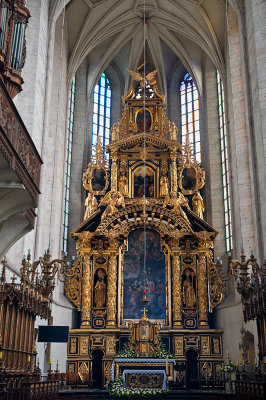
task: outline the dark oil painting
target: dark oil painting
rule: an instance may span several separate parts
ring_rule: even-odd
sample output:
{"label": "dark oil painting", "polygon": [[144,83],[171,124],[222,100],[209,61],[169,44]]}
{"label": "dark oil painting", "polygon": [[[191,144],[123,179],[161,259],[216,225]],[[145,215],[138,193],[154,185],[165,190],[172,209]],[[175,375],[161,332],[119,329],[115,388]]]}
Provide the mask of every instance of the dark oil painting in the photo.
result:
{"label": "dark oil painting", "polygon": [[106,181],[106,171],[102,168],[94,168],[92,174],[92,180],[91,182],[92,190],[96,192],[97,191],[102,191],[105,189]]}
{"label": "dark oil painting", "polygon": [[155,192],[154,183],[154,172],[149,168],[145,166],[140,166],[142,167],[137,168],[134,174],[134,197],[143,197],[145,194],[145,197],[154,197]]}
{"label": "dark oil painting", "polygon": [[[124,256],[124,286],[123,315],[124,319],[139,319],[142,315],[143,304],[141,301],[143,294],[143,290],[146,290],[146,294],[149,300],[147,307],[147,316],[151,319],[165,319],[165,257],[160,247],[160,235],[156,231],[149,229],[146,230],[138,229],[130,233],[128,241],[128,250]],[[146,258],[145,255],[145,248],[146,250]]]}
{"label": "dark oil painting", "polygon": [[136,119],[137,128],[139,132],[145,132],[143,131],[149,132],[151,127],[151,121],[152,123],[151,116],[151,115],[149,111],[145,109],[145,113],[144,114],[144,109],[142,109],[138,111]]}
{"label": "dark oil painting", "polygon": [[195,190],[197,182],[196,177],[196,172],[194,168],[184,168],[183,172],[182,181],[182,186],[184,190]]}

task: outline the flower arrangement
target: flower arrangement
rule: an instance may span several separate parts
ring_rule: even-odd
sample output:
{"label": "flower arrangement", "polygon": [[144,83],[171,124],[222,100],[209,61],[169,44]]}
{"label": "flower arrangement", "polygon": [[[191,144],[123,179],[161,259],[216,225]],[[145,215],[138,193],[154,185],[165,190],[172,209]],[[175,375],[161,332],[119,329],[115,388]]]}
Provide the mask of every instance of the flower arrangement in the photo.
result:
{"label": "flower arrangement", "polygon": [[123,349],[118,352],[115,357],[118,358],[133,358],[137,357],[135,350],[131,349],[128,343],[125,343]]}
{"label": "flower arrangement", "polygon": [[112,382],[109,390],[109,394],[112,396],[120,398],[131,399],[157,398],[165,396],[170,391],[159,389],[155,389],[127,388],[123,386],[123,380],[121,376],[118,376],[120,377],[113,382]]}
{"label": "flower arrangement", "polygon": [[233,364],[230,358],[227,363],[223,363],[220,369],[220,372],[231,374],[236,370],[236,365]]}
{"label": "flower arrangement", "polygon": [[173,358],[174,360],[175,356],[172,353],[167,350],[163,344],[160,344],[160,348],[159,346],[155,351],[154,350],[153,357],[158,358],[162,358],[166,359],[167,358],[171,359]]}

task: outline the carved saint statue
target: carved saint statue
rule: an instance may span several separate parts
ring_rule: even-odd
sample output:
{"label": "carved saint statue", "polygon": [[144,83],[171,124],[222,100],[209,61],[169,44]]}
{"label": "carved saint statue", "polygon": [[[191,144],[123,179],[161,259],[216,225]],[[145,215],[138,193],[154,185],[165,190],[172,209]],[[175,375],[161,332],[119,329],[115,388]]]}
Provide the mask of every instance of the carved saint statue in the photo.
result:
{"label": "carved saint statue", "polygon": [[116,123],[112,126],[111,130],[111,134],[112,140],[113,142],[119,140],[119,127],[117,123]]}
{"label": "carved saint statue", "polygon": [[97,272],[98,280],[95,285],[94,290],[94,300],[95,306],[96,308],[100,308],[104,307],[106,296],[106,284],[104,283],[104,279],[105,275],[104,271],[100,270]]}
{"label": "carved saint statue", "polygon": [[203,201],[202,197],[198,191],[197,191],[192,198],[192,201],[193,211],[196,215],[202,219],[203,219],[204,204]]}
{"label": "carved saint statue", "polygon": [[175,122],[169,122],[169,127],[170,139],[176,141],[177,139],[177,128],[175,124],[173,123]]}
{"label": "carved saint statue", "polygon": [[190,279],[189,280],[189,276],[186,276],[186,278],[183,284],[183,303],[186,308],[190,308],[194,307],[194,292],[193,285]]}
{"label": "carved saint statue", "polygon": [[107,206],[103,214],[102,213],[101,221],[103,221],[107,218],[106,217],[111,215],[116,211],[118,206],[122,205],[122,207],[125,207],[124,195],[123,197],[119,192],[116,192],[112,195],[110,191],[102,200],[100,204],[101,205],[107,205]]}
{"label": "carved saint statue", "polygon": [[166,175],[166,173],[163,173],[160,179],[160,197],[163,197],[168,196],[169,192],[169,183],[168,179]]}
{"label": "carved saint statue", "polygon": [[95,198],[94,194],[89,192],[87,197],[85,201],[85,206],[86,208],[84,216],[84,220],[85,220],[92,214],[95,212],[98,206],[98,203],[96,198]]}
{"label": "carved saint statue", "polygon": [[121,175],[119,179],[119,192],[124,196],[128,196],[128,180],[126,176],[125,177],[125,173],[121,173]]}

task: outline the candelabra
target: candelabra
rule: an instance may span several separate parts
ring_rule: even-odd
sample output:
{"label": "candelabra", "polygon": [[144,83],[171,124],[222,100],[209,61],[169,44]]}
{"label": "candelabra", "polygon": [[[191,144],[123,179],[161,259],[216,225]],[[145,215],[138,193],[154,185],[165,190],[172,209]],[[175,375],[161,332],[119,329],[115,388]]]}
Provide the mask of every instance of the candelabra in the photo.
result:
{"label": "candelabra", "polygon": [[243,308],[244,321],[256,320],[257,325],[258,337],[259,359],[260,363],[265,360],[266,354],[266,262],[260,267],[252,251],[250,256],[247,260],[243,249],[241,253],[240,261],[231,259],[231,256],[229,252],[229,270],[231,275],[235,278],[237,290],[241,296]]}
{"label": "candelabra", "polygon": [[39,260],[35,261],[31,264],[31,255],[29,250],[28,255],[23,258],[22,262],[22,266],[20,270],[21,276],[21,280],[29,282],[33,285],[44,298],[51,300],[53,292],[55,285],[55,278],[57,274],[59,281],[64,281],[68,275],[67,271],[69,266],[69,262],[67,262],[65,257],[62,259],[55,259],[51,260],[51,255],[49,249],[46,250],[43,257],[39,257]]}

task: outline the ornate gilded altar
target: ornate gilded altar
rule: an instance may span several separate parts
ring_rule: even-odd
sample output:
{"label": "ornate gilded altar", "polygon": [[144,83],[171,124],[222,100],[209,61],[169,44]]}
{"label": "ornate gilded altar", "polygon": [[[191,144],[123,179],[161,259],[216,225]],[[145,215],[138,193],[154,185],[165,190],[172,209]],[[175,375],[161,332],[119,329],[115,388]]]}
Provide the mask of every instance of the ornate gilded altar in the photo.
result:
{"label": "ornate gilded altar", "polygon": [[213,259],[213,242],[217,233],[203,218],[204,205],[200,191],[205,185],[205,172],[196,161],[188,142],[183,146],[177,142],[177,130],[174,124],[167,119],[165,112],[165,99],[158,89],[154,78],[148,79],[149,75],[139,78],[140,84],[130,90],[123,100],[124,110],[122,118],[112,129],[112,143],[106,148],[110,155],[109,166],[99,136],[94,156],[83,176],[84,187],[88,192],[84,220],[72,233],[72,237],[77,240],[77,259],[65,287],[66,296],[77,308],[81,316],[80,328],[70,331],[67,365],[69,371],[77,372],[84,361],[92,373],[95,351],[102,352],[104,384],[111,380],[111,368],[116,352],[129,337],[130,325],[141,317],[141,298],[145,292],[150,301],[147,307],[149,320],[160,325],[160,336],[167,348],[174,353],[179,370],[177,380],[184,383],[186,363],[192,351],[199,378],[215,377],[222,362],[222,331],[210,327],[210,316],[214,308],[224,299],[224,287]]}

